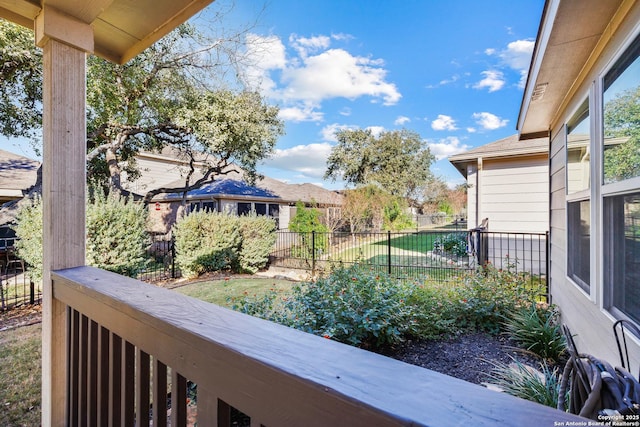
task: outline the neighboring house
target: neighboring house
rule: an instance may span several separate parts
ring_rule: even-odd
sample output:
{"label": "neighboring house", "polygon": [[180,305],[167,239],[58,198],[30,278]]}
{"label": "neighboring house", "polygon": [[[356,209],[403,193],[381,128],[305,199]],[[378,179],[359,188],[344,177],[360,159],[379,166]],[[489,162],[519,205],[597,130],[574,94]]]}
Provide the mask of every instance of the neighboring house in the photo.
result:
{"label": "neighboring house", "polygon": [[[186,212],[201,209],[235,213],[241,215],[251,211],[273,217],[277,219],[279,229],[287,229],[290,219],[295,213],[295,205],[299,200],[306,205],[317,207],[324,216],[330,210],[332,215],[342,206],[343,196],[337,192],[328,190],[313,184],[290,184],[267,177],[257,180],[254,187],[244,183],[242,173],[231,172],[227,174],[216,176],[214,181],[203,184],[200,188],[188,192],[186,196]],[[168,188],[182,187],[185,183],[185,177],[189,169],[189,162],[177,151],[169,147],[158,153],[141,152],[135,157],[142,175],[133,182],[124,182],[129,191],[143,195],[150,190],[163,187]],[[155,196],[150,204],[151,230],[157,233],[167,233],[175,222],[182,203],[183,193],[162,193]],[[196,168],[204,166],[206,155],[199,155],[195,164]],[[190,182],[195,181],[202,176],[197,168]]]}
{"label": "neighboring house", "polygon": [[0,150],[0,205],[6,202],[14,200],[18,200],[22,198],[25,190],[27,190],[36,183],[37,173],[40,163],[34,160],[4,150]]}
{"label": "neighboring house", "polygon": [[529,141],[519,141],[516,134],[508,137],[450,157],[449,160],[467,180],[467,212],[469,228],[474,228],[487,218],[490,231],[510,232],[545,233],[548,229],[549,218],[548,209],[548,139],[540,138]]}
{"label": "neighboring house", "polygon": [[[640,3],[636,1],[610,0],[548,0],[545,5],[518,121],[519,138],[525,142],[533,138],[546,137],[550,143],[550,275],[549,280],[552,302],[560,307],[562,318],[574,334],[579,350],[618,363],[619,358],[611,327],[618,318],[640,325],[640,120],[638,106],[640,91]],[[640,361],[640,337],[631,337],[628,341],[633,371],[637,374]]]}

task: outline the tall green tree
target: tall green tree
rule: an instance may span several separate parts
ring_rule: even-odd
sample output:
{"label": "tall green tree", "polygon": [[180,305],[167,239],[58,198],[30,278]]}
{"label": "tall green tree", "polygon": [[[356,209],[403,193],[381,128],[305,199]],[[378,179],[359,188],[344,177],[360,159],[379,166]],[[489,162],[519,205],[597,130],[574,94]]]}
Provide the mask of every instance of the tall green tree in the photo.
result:
{"label": "tall green tree", "polygon": [[[278,108],[267,104],[258,93],[224,88],[219,85],[220,73],[237,59],[231,58],[222,65],[220,58],[224,55],[229,58],[239,51],[239,37],[209,39],[191,25],[185,23],[124,65],[118,65],[94,56],[89,57],[87,63],[87,146],[88,176],[110,188],[124,193],[122,179],[124,171],[128,179],[134,180],[140,174],[134,156],[142,150],[158,151],[170,146],[190,165],[183,187],[161,189],[165,192],[187,191],[216,176],[241,168],[249,181],[256,177],[256,164],[272,153],[277,139],[283,132],[283,123],[277,118]],[[0,61],[7,64],[15,57],[15,72],[0,82],[0,95],[10,99],[14,93],[22,94],[0,112],[0,131],[6,136],[25,136],[37,139],[41,123],[41,54],[31,41],[33,37],[30,31],[3,21],[1,39]]]}
{"label": "tall green tree", "polygon": [[379,136],[375,136],[370,129],[342,130],[335,133],[338,143],[333,149],[327,161],[327,168],[324,178],[341,179],[354,186],[374,184],[384,189],[394,196],[410,198],[425,184],[431,175],[430,167],[435,159],[418,133],[404,129],[396,131],[383,132]]}

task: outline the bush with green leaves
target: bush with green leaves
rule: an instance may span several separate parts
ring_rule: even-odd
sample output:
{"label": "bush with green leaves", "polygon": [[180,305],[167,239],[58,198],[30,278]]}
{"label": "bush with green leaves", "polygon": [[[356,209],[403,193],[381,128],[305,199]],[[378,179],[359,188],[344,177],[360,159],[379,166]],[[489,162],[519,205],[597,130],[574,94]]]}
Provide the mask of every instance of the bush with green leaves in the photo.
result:
{"label": "bush with green leaves", "polygon": [[43,260],[43,205],[40,196],[36,195],[34,198],[21,200],[16,219],[16,224],[12,227],[16,234],[17,239],[15,243],[17,254],[28,266],[29,274],[34,281],[42,280]]}
{"label": "bush with green leaves", "polygon": [[146,249],[150,242],[149,236],[146,230],[147,226],[147,210],[143,204],[130,201],[120,196],[104,196],[102,192],[94,192],[93,199],[87,206],[87,219],[86,223],[87,241],[86,256],[88,264],[107,270],[134,277],[140,269],[144,268],[146,261]]}
{"label": "bush with green leaves", "polygon": [[383,226],[385,230],[398,231],[405,230],[409,228],[415,227],[415,223],[413,222],[412,218],[408,212],[408,208],[406,203],[403,199],[395,198],[386,205],[385,205],[383,210],[384,216],[384,224]]}
{"label": "bush with green leaves", "polygon": [[238,217],[227,213],[209,212],[200,211],[191,213],[177,222],[172,230],[175,239],[176,261],[183,274],[187,277],[195,277],[206,272],[237,269],[239,253],[241,245],[241,236]]}
{"label": "bush with green leaves", "polygon": [[457,321],[458,325],[473,329],[485,331],[496,334],[500,332],[505,318],[519,308],[536,303],[544,292],[543,284],[531,280],[531,276],[527,273],[517,272],[514,264],[508,264],[505,269],[497,269],[492,264],[488,264],[477,272],[467,274],[461,278],[460,299],[463,304],[461,316]]}
{"label": "bush with green leaves", "polygon": [[206,272],[226,270],[237,272],[243,272],[254,273],[267,265],[270,253],[277,237],[275,222],[270,218],[253,214],[240,217],[226,213],[210,212],[193,212],[179,221],[173,228],[176,251],[176,262],[186,277],[195,277]]}
{"label": "bush with green leaves", "polygon": [[559,313],[555,306],[549,306],[545,304],[529,304],[531,305],[521,307],[510,313],[504,323],[505,333],[522,348],[535,354],[543,359],[556,363],[560,362],[562,357],[565,353],[567,348],[566,341],[561,329],[561,325],[559,321]]}
{"label": "bush with green leaves", "polygon": [[[122,274],[133,276],[145,263],[145,251],[150,241],[146,232],[147,212],[142,204],[128,201],[122,197],[105,196],[100,192],[94,192],[94,198],[87,203],[86,229],[87,235],[86,260],[87,264]],[[32,276],[36,281],[42,277],[42,233],[43,228],[42,201],[39,196],[22,204],[17,215],[17,224],[13,227],[19,240],[16,243],[17,253],[28,265]]]}
{"label": "bush with green leaves", "polygon": [[439,252],[443,252],[460,257],[467,256],[467,233],[450,233],[445,235],[437,237],[434,241],[433,244],[434,251]]}
{"label": "bush with green leaves", "polygon": [[270,320],[314,334],[356,346],[367,348],[374,348],[399,342],[408,334],[412,333],[417,323],[415,307],[409,303],[414,286],[356,265],[334,269],[328,276],[309,283],[302,284],[293,288],[292,294],[285,296],[275,292],[258,299],[247,297],[237,302],[233,307],[245,313]]}
{"label": "bush with green leaves", "polygon": [[[299,233],[299,238],[298,242],[292,249],[292,255],[296,257],[308,259],[315,255],[322,254],[326,249],[328,245],[328,235],[327,237],[328,228],[321,222],[320,213],[316,208],[308,208],[300,201],[296,203],[296,213],[290,221],[288,227],[290,231]],[[313,232],[319,233],[314,236]]]}
{"label": "bush with green leaves", "polygon": [[266,266],[269,259],[269,255],[272,251],[277,238],[275,221],[271,218],[264,216],[259,216],[255,214],[240,217],[239,222],[241,241],[241,245],[238,262],[241,271],[253,274]]}

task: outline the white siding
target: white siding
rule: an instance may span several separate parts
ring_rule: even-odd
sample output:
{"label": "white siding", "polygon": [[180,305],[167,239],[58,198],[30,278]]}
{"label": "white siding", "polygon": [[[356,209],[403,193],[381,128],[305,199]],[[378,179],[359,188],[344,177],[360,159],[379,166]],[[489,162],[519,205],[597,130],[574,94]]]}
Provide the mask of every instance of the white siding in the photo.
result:
{"label": "white siding", "polygon": [[123,186],[130,191],[136,192],[139,194],[143,194],[150,189],[155,188],[162,187],[179,179],[186,176],[187,170],[185,167],[177,165],[174,161],[166,161],[159,159],[150,159],[142,158],[137,161],[139,169],[142,172],[140,177],[132,183],[126,181],[126,177],[123,177]]}
{"label": "white siding", "polygon": [[468,186],[467,193],[467,222],[469,228],[473,228],[480,224],[482,219],[477,217],[477,190],[478,186],[477,179],[477,165],[469,165],[467,168],[467,182]]}
{"label": "white siding", "polygon": [[520,232],[545,232],[548,228],[548,169],[546,156],[495,160],[484,159],[478,191],[480,203],[479,218],[489,218],[489,231]]}

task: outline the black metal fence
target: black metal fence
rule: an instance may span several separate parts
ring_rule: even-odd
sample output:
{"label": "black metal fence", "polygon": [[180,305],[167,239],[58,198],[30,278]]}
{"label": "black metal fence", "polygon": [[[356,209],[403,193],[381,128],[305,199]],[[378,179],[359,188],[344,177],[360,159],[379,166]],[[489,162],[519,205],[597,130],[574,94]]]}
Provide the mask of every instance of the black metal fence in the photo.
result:
{"label": "black metal fence", "polygon": [[515,272],[529,274],[533,280],[546,280],[547,274],[547,233],[506,233],[475,230],[471,231],[435,231],[367,233],[326,233],[316,232],[302,233],[283,231],[278,233],[278,239],[270,260],[270,266],[308,270],[315,274],[327,271],[336,266],[358,263],[399,278],[416,277],[426,277],[439,281],[446,281],[490,263],[499,269],[510,269]]}
{"label": "black metal fence", "polygon": [[32,280],[24,262],[15,255],[15,237],[2,237],[0,240],[0,311],[4,311],[16,306],[27,304],[40,304],[42,297],[41,282]]}
{"label": "black metal fence", "polygon": [[[440,231],[431,230],[413,232],[351,233],[341,232],[327,233],[315,232],[303,233],[280,231],[269,261],[270,266],[306,270],[314,274],[327,272],[337,265],[348,265],[357,263],[398,278],[429,278],[434,281],[447,282],[487,264],[529,275],[532,281],[546,282],[548,275],[548,233],[506,233],[477,230],[471,231],[454,230]],[[42,296],[41,284],[31,281],[25,265],[12,254],[15,238],[5,239],[0,238],[0,310],[4,311],[17,305],[40,303]],[[147,250],[148,261],[136,274],[137,279],[149,282],[155,282],[182,277],[176,262],[174,241],[166,235],[155,235]]]}

